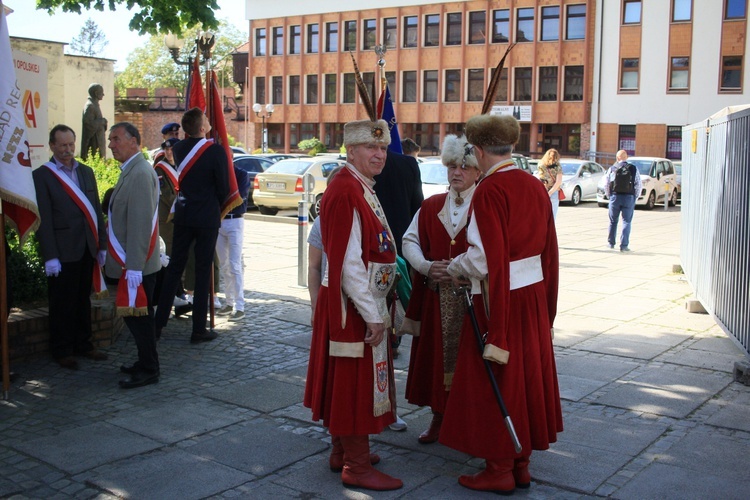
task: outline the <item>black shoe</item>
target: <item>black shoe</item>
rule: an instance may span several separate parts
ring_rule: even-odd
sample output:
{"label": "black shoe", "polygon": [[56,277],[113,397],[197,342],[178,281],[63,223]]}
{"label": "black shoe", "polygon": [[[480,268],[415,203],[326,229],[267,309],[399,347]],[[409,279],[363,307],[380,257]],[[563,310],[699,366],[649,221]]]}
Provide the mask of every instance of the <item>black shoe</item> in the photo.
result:
{"label": "black shoe", "polygon": [[152,373],[140,370],[138,370],[131,375],[129,379],[120,380],[119,385],[121,388],[126,389],[141,387],[147,385],[158,383],[160,374],[158,370]]}
{"label": "black shoe", "polygon": [[180,306],[176,306],[174,307],[174,311],[175,317],[179,317],[184,315],[189,312],[191,312],[193,308],[193,304],[186,304],[188,305]]}
{"label": "black shoe", "polygon": [[194,344],[211,341],[217,338],[217,334],[213,331],[208,331],[208,330],[201,333],[193,333],[191,337],[190,342]]}
{"label": "black shoe", "polygon": [[126,365],[121,365],[120,368],[120,372],[126,374],[132,375],[136,373],[140,370],[140,365],[137,361],[130,366]]}

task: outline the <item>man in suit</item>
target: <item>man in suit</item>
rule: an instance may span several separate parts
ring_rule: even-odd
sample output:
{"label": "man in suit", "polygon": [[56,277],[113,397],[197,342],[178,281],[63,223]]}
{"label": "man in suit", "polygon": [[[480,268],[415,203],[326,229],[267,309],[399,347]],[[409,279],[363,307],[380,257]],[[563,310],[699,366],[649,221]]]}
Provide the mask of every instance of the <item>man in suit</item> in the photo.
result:
{"label": "man in suit", "polygon": [[96,350],[91,342],[91,306],[90,297],[95,263],[100,266],[104,263],[107,239],[94,172],[91,168],[75,161],[76,134],[70,127],[60,124],[52,128],[49,135],[49,145],[53,155],[50,161],[34,171],[33,176],[41,220],[37,234],[48,280],[50,351],[54,359],[64,368],[77,369],[79,364],[73,356],[80,355],[96,360],[105,360],[108,356]]}
{"label": "man in suit", "polygon": [[157,273],[161,267],[158,248],[158,229],[157,210],[159,199],[159,187],[157,175],[140,151],[140,135],[136,127],[126,121],[114,125],[109,132],[109,147],[115,159],[121,162],[121,174],[113,190],[109,205],[109,237],[110,249],[107,256],[106,269],[107,276],[119,279],[117,299],[117,309],[134,337],[138,353],[138,361],[130,366],[123,365],[119,370],[131,376],[119,382],[120,387],[127,389],[158,383],[160,374],[154,327],[153,294]]}
{"label": "man in suit", "polygon": [[214,340],[217,334],[206,329],[211,271],[221,219],[221,204],[229,195],[228,160],[224,148],[204,138],[212,128],[207,117],[199,108],[194,108],[183,114],[182,125],[186,138],[174,145],[173,151],[178,170],[180,189],[174,205],[173,250],[159,298],[156,319],[157,338],[167,323],[177,287],[187,262],[190,245],[194,242],[195,268],[195,285],[193,306],[191,343],[199,343]]}

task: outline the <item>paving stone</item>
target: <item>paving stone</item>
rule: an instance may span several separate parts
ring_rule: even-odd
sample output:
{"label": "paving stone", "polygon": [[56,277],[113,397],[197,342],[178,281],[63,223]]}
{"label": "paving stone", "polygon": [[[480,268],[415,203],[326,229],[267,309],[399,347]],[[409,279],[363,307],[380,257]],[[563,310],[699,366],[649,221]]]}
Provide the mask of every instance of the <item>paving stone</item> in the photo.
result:
{"label": "paving stone", "polygon": [[234,385],[225,389],[211,390],[206,392],[206,396],[256,410],[264,413],[269,412],[295,404],[303,399],[304,389],[300,386],[274,380],[266,379]]}
{"label": "paving stone", "polygon": [[671,498],[703,500],[709,498],[719,498],[729,500],[745,500],[750,489],[750,481],[746,480],[727,482],[725,478],[715,474],[715,470],[702,470],[698,471],[661,463],[653,463],[631,481],[616,492],[615,497],[619,498],[660,499]]}
{"label": "paving stone", "polygon": [[[733,395],[732,399],[716,401],[722,403],[720,408],[706,421],[709,424],[721,427],[731,428],[750,432],[750,418],[748,415],[748,408],[750,408],[750,390],[738,393]],[[726,391],[721,398],[727,397]]]}
{"label": "paving stone", "polygon": [[558,435],[559,441],[587,447],[635,456],[639,454],[664,433],[669,427],[665,424],[642,419],[637,423],[633,420],[624,421],[604,415],[598,417],[575,415],[564,419],[564,431]]}

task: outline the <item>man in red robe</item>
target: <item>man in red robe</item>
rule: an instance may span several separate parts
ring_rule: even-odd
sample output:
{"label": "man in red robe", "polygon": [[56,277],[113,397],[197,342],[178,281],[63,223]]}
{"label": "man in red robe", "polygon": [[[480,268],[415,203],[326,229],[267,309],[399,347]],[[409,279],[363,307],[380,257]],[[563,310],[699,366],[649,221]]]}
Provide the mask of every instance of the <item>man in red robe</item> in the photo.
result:
{"label": "man in red robe", "polygon": [[392,490],[402,487],[403,482],[371,467],[380,460],[369,452],[369,434],[377,434],[394,421],[393,379],[392,357],[385,333],[390,324],[390,317],[385,298],[393,285],[396,272],[396,246],[383,210],[373,189],[375,176],[383,170],[390,137],[387,121],[361,120],[347,123],[344,128],[344,142],[347,149],[347,163],[327,188],[321,203],[321,228],[323,247],[328,259],[327,270],[321,281],[316,307],[304,404],[312,410],[314,420],[322,420],[332,436],[333,448],[329,464],[332,470],[341,470],[342,482],[346,485],[375,490]]}
{"label": "man in red robe", "polygon": [[412,295],[401,332],[413,335],[405,398],[412,404],[431,407],[433,415],[430,427],[419,436],[418,441],[423,444],[435,443],[438,439],[442,420],[455,369],[459,337],[466,308],[464,300],[453,286],[451,276],[445,271],[451,259],[467,250],[466,229],[469,208],[476,185],[481,173],[470,146],[464,137],[448,135],[443,143],[441,159],[448,170],[449,191],[431,197],[424,201],[403,238],[403,253],[417,275],[413,281]]}
{"label": "man in red robe", "polygon": [[[477,341],[469,321],[464,322],[460,343],[456,371],[440,435],[440,442],[450,447],[486,459],[486,468],[477,474],[460,476],[459,484],[471,489],[508,493],[516,489],[529,487],[531,479],[528,469],[531,450],[546,450],[563,428],[562,417],[552,340],[552,328],[556,313],[558,281],[558,249],[554,221],[548,195],[538,180],[516,168],[510,155],[520,133],[519,124],[513,117],[482,115],[471,118],[466,125],[467,140],[473,145],[478,164],[484,175],[474,193],[467,233],[468,251],[454,258],[447,270],[457,283],[469,278],[482,281],[482,291],[474,300],[481,332],[487,332],[482,356],[478,351]],[[482,357],[489,361],[522,447],[521,453],[516,452],[492,390]]]}

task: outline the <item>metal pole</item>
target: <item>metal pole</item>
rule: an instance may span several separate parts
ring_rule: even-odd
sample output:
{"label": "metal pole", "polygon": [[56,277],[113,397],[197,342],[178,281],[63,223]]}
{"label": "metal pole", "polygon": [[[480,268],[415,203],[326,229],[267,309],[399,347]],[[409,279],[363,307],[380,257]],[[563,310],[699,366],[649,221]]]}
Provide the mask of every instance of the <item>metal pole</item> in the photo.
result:
{"label": "metal pole", "polygon": [[2,359],[2,390],[3,400],[9,400],[10,374],[10,370],[8,330],[7,276],[5,272],[7,257],[5,250],[5,222],[2,207],[2,203],[0,203],[0,264],[2,271],[0,274],[0,347]]}
{"label": "metal pole", "polygon": [[309,207],[307,201],[307,193],[305,193],[302,200],[298,203],[298,285],[301,287],[308,287],[307,278],[308,256],[307,251],[308,219]]}

